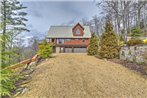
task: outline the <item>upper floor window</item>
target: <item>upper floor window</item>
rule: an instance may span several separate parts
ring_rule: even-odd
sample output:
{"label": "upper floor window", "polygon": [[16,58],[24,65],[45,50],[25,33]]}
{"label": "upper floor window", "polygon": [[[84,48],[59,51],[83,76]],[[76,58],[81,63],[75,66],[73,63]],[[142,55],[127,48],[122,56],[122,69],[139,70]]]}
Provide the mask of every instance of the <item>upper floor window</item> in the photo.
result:
{"label": "upper floor window", "polygon": [[76,35],[80,35],[81,34],[79,29],[77,29],[75,33]]}
{"label": "upper floor window", "polygon": [[82,39],[82,42],[85,42],[85,39]]}

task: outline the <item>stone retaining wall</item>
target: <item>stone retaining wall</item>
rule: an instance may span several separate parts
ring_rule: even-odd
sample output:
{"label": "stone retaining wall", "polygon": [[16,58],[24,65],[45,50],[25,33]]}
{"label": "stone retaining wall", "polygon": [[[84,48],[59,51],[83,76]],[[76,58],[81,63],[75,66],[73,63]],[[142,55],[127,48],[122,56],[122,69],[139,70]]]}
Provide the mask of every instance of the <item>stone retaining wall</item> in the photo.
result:
{"label": "stone retaining wall", "polygon": [[125,46],[121,48],[120,53],[120,58],[121,60],[125,60],[138,63],[147,63],[147,61],[144,57],[143,55],[145,52],[146,50],[147,52],[147,45],[142,45],[144,46],[131,46],[129,47]]}

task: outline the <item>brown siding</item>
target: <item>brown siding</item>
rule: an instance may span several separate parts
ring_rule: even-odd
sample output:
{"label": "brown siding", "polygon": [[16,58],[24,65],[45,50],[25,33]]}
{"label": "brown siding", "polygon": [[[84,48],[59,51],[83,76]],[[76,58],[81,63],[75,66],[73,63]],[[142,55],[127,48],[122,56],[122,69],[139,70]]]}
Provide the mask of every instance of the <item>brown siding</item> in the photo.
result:
{"label": "brown siding", "polygon": [[75,39],[64,43],[64,44],[69,45],[76,45],[80,44],[78,45],[83,44],[88,45],[89,43],[89,38],[86,38],[84,42],[81,40],[83,39],[79,39],[75,40]]}

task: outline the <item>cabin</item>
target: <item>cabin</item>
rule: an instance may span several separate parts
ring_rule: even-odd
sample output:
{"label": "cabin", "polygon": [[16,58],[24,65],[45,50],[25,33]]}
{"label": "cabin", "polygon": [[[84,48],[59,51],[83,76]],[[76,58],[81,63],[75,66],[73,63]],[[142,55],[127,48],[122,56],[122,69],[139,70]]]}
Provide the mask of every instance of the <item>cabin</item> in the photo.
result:
{"label": "cabin", "polygon": [[57,53],[83,53],[87,51],[87,48],[89,44],[91,36],[91,34],[89,26],[83,26],[79,23],[75,24],[77,25],[71,26],[51,26],[49,30],[48,34],[46,38],[47,42],[52,43],[53,43],[53,51]]}

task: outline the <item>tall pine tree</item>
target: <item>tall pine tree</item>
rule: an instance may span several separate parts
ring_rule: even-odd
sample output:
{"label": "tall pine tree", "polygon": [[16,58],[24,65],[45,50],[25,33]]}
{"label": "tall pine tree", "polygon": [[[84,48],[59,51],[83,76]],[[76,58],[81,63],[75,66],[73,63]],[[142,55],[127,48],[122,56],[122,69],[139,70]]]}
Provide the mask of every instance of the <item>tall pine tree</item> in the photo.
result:
{"label": "tall pine tree", "polygon": [[4,64],[5,62],[3,61],[7,60],[5,58],[6,52],[5,54],[6,46],[6,42],[7,38],[6,34],[7,36],[6,32],[7,26],[9,23],[9,21],[8,20],[11,14],[10,5],[9,7],[10,3],[8,0],[3,0],[1,3],[1,28],[0,28],[2,33],[1,37],[3,41],[1,43],[1,49],[0,47],[1,55],[1,63]]}
{"label": "tall pine tree", "polygon": [[13,47],[14,41],[18,35],[22,32],[27,31],[27,32],[29,31],[26,27],[26,23],[27,19],[24,17],[28,14],[24,12],[23,9],[27,8],[23,6],[19,1],[15,0],[3,0],[1,3],[1,28],[3,41],[2,44],[2,50],[1,48],[2,54],[2,65],[10,65],[11,63],[10,59],[12,58],[11,55],[13,52],[11,51]]}
{"label": "tall pine tree", "polygon": [[100,46],[99,55],[103,58],[108,58],[109,59],[114,58],[118,56],[118,51],[119,53],[118,48],[119,48],[118,44],[118,40],[116,34],[117,33],[114,33],[112,24],[111,23],[108,19],[106,22],[105,28],[105,32],[102,34],[100,42]]}

